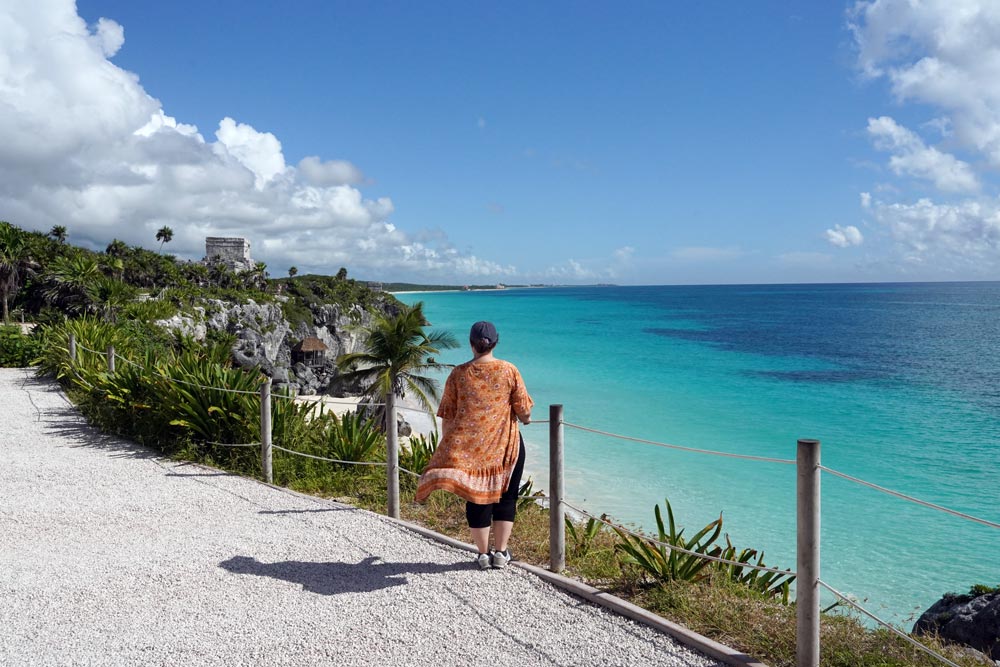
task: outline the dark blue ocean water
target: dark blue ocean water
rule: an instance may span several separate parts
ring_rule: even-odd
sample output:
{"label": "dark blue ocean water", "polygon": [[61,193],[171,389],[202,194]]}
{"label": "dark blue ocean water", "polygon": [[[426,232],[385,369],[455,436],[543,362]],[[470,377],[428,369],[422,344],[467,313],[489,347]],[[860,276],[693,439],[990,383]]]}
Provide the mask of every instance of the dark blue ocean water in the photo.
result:
{"label": "dark blue ocean water", "polygon": [[[566,421],[590,428],[684,446],[794,460],[797,438],[821,439],[824,465],[877,484],[998,523],[1000,515],[1000,283],[911,284],[559,288],[399,295],[405,302],[423,301],[433,328],[449,330],[463,341],[473,320],[493,319],[502,335],[497,354],[518,364],[537,403],[536,417],[545,418],[548,404],[564,404]],[[658,448],[566,428],[567,494],[572,502],[628,522],[651,525],[653,505],[669,498],[681,523],[697,529],[721,513],[734,544],[765,549],[768,564],[795,567],[795,466],[727,459]],[[947,591],[961,591],[976,583],[1000,584],[1000,531],[939,513],[825,474],[823,478],[823,578],[836,588],[857,596],[875,611],[901,624]],[[524,430],[531,452],[528,467],[542,489],[547,485],[547,429],[531,425]],[[441,355],[442,360],[458,362],[469,356],[466,348]]]}

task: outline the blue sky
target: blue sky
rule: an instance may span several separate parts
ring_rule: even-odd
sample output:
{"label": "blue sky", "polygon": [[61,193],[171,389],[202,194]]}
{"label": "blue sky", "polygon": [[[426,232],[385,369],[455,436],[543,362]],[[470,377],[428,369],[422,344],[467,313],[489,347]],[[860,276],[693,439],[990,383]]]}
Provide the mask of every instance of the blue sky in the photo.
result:
{"label": "blue sky", "polygon": [[341,265],[360,278],[455,283],[718,283],[1000,279],[1000,224],[996,172],[1000,162],[1000,9],[986,0],[852,2],[654,3],[171,2],[19,0],[0,12],[0,86],[15,103],[1,106],[0,184],[0,218],[38,230],[65,223],[74,242],[102,249],[114,237],[155,249],[155,230],[166,223],[176,231],[168,250],[188,259],[201,258],[205,235],[247,236],[254,256],[280,276],[293,264],[302,272],[334,273]]}

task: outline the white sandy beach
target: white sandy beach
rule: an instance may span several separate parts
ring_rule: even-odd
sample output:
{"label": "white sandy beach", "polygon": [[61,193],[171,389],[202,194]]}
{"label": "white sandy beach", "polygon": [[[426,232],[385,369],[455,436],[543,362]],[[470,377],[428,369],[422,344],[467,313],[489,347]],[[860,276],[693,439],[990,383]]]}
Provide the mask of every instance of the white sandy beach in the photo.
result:
{"label": "white sandy beach", "polygon": [[[440,420],[419,405],[417,401],[408,395],[397,403],[397,409],[412,429],[413,435],[428,435],[436,430],[440,432]],[[318,416],[321,412],[332,412],[338,416],[355,411],[363,398],[357,396],[339,397],[324,395],[313,395],[311,396],[299,396],[294,399],[299,404],[313,404],[312,417]]]}

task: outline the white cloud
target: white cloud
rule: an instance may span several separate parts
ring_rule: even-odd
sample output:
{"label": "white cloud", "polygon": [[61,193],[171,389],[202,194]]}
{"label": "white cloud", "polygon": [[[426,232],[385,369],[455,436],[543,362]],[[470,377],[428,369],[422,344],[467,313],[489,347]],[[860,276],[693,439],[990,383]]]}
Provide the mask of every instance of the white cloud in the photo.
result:
{"label": "white cloud", "polygon": [[365,177],[351,162],[307,157],[296,168],[287,166],[278,137],[228,117],[222,119],[212,141],[204,138],[195,127],[168,116],[162,105],[142,88],[136,75],[123,70],[107,60],[123,46],[124,29],[112,20],[102,18],[91,28],[78,16],[72,0],[39,0],[4,4],[0,12],[0,217],[24,227],[45,230],[56,224],[67,225],[74,239],[101,249],[114,237],[132,244],[153,246],[156,229],[169,224],[176,233],[168,249],[184,257],[201,258],[206,235],[240,235],[250,238],[254,257],[268,262],[274,273],[294,264],[302,271],[332,272],[344,265],[355,275],[460,281],[464,277],[511,276],[516,268],[458,252],[445,239],[419,240],[388,222],[395,209],[390,197],[365,197],[357,187]]}
{"label": "white cloud", "polygon": [[[928,179],[945,193],[992,191],[972,198],[937,201],[928,195],[911,202],[863,200],[863,208],[887,231],[899,268],[918,266],[944,274],[995,277],[1000,255],[1000,207],[998,203],[995,170],[1000,164],[1000,4],[994,0],[860,0],[851,11],[849,25],[854,34],[860,68],[869,77],[886,81],[899,104],[915,103],[917,111],[933,115],[920,126],[939,135],[947,145],[947,152],[926,144],[919,136],[887,117],[869,119],[868,130],[877,148],[891,152],[890,167],[896,174]],[[874,190],[896,199],[900,191],[885,183]],[[969,157],[966,162],[955,157],[957,151]]]}
{"label": "white cloud", "polygon": [[854,33],[860,68],[871,78],[887,78],[897,99],[931,105],[947,112],[943,119],[953,131],[953,138],[965,148],[981,152],[995,165],[1000,165],[1000,4],[994,0],[864,0],[857,3],[851,13],[850,27]]}
{"label": "white cloud", "polygon": [[95,36],[105,57],[109,58],[115,55],[124,43],[124,30],[122,26],[116,22],[112,20],[104,18],[100,18],[97,23],[95,32]]}
{"label": "white cloud", "polygon": [[861,206],[866,209],[870,208],[872,199],[871,194],[867,192],[861,192],[860,195],[860,200]]}
{"label": "white cloud", "polygon": [[844,227],[836,224],[833,229],[827,229],[825,233],[829,243],[838,247],[844,248],[861,245],[864,239],[862,234],[856,226],[851,225]]}
{"label": "white cloud", "polygon": [[286,167],[280,143],[273,134],[259,132],[249,125],[237,123],[231,118],[227,117],[220,122],[219,128],[215,133],[222,147],[242,164],[254,173],[256,186],[259,190],[276,176],[284,171]]}
{"label": "white cloud", "polygon": [[322,161],[318,156],[309,156],[301,160],[298,166],[299,171],[310,184],[322,186],[335,185],[355,185],[363,183],[365,179],[361,170],[348,161],[340,160]]}
{"label": "white cloud", "polygon": [[989,269],[992,264],[983,264],[981,260],[1000,261],[1000,200],[977,202],[967,201],[954,204],[938,204],[925,198],[913,204],[879,203],[873,209],[875,219],[887,228],[890,234],[908,261],[924,263],[935,262],[962,266],[978,264],[978,269]]}
{"label": "white cloud", "polygon": [[550,267],[543,272],[545,278],[557,280],[591,280],[600,277],[600,273],[596,271],[584,267],[582,263],[573,259],[568,259],[565,263]]}
{"label": "white cloud", "polygon": [[726,261],[739,258],[748,254],[739,248],[735,247],[683,247],[675,250],[671,253],[672,257],[678,260],[694,262],[707,262]]}
{"label": "white cloud", "polygon": [[884,116],[877,118],[869,118],[867,129],[877,149],[893,153],[889,165],[896,175],[909,175],[929,180],[942,190],[951,192],[972,191],[979,189],[979,181],[968,164],[947,153],[943,153],[936,148],[927,146],[918,135],[897,123],[893,118]]}

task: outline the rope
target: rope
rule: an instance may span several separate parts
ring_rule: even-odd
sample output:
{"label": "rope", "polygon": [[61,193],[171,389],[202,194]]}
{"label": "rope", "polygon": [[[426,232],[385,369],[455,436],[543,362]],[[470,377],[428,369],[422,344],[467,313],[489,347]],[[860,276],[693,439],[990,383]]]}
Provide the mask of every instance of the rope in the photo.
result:
{"label": "rope", "polygon": [[217,446],[238,448],[241,447],[257,447],[261,446],[261,443],[247,443],[239,444],[223,443],[210,441],[206,441],[202,444]]}
{"label": "rope", "polygon": [[364,462],[340,460],[312,455],[284,448],[277,445],[272,445],[272,448],[295,455],[312,459],[344,464],[355,465],[380,466],[387,466],[387,463],[383,462]]}
{"label": "rope", "polygon": [[132,361],[120,355],[116,351],[115,358],[125,362],[126,363],[144,370],[146,367],[138,363]]}
{"label": "rope", "polygon": [[983,519],[909,496],[842,473],[824,466],[820,465],[819,468],[831,474],[896,497],[927,507],[949,514],[975,522],[994,528],[1000,528],[1000,524]]}
{"label": "rope", "polygon": [[614,529],[619,530],[646,541],[673,550],[707,560],[732,565],[778,574],[796,576],[796,573],[790,570],[783,570],[765,566],[755,565],[751,563],[731,560],[693,551],[657,540],[651,537],[635,532],[617,524],[612,523],[601,517],[596,516],[563,500],[562,504],[567,506],[581,514],[606,525]]}
{"label": "rope", "polygon": [[795,465],[796,461],[792,460],[730,453],[701,449],[669,444],[606,432],[581,426],[567,422],[562,422],[566,426],[588,432],[634,442],[690,452],[741,459]]}
{"label": "rope", "polygon": [[890,624],[877,617],[823,581],[817,580],[819,584],[831,592],[841,600],[898,636],[931,656],[936,658],[951,667],[960,667],[960,666],[929,648],[918,642],[908,635],[902,632]]}
{"label": "rope", "polygon": [[153,371],[153,375],[166,380],[170,382],[174,382],[207,390],[238,394],[252,395],[259,396],[260,394],[258,391],[236,390],[225,388],[206,386],[195,383],[169,377],[161,373]]}

